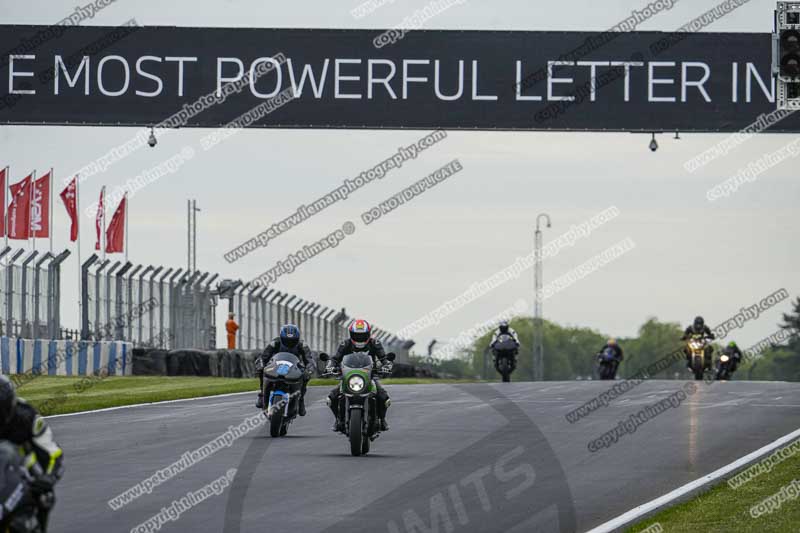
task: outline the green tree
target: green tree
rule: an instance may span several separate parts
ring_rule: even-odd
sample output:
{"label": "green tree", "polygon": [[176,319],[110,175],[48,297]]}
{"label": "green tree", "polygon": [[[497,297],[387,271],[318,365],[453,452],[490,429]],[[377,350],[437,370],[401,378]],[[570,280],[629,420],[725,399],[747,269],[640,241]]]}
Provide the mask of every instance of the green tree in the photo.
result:
{"label": "green tree", "polygon": [[[629,377],[646,368],[661,359],[682,348],[684,342],[680,340],[683,332],[680,324],[673,322],[659,322],[655,317],[651,317],[639,328],[638,337],[627,339],[621,339],[620,343],[625,353],[625,358],[619,369],[620,376]],[[674,364],[659,375],[660,378],[671,377],[680,366]]]}
{"label": "green tree", "polygon": [[[593,356],[602,346],[606,337],[592,329],[575,327],[563,327],[550,321],[543,321],[544,376],[546,380],[568,380],[592,375],[594,362]],[[510,321],[510,325],[517,332],[521,346],[518,358],[517,368],[512,378],[518,380],[528,380],[532,376],[533,338],[532,318],[528,317],[518,317]],[[498,376],[491,362],[491,353],[487,350],[494,332],[489,332],[476,340],[468,351],[475,373],[486,379],[494,379]]]}
{"label": "green tree", "polygon": [[792,312],[783,314],[783,322],[779,327],[790,335],[785,345],[774,345],[764,351],[755,358],[745,362],[734,377],[738,379],[800,381],[800,296],[794,303]]}

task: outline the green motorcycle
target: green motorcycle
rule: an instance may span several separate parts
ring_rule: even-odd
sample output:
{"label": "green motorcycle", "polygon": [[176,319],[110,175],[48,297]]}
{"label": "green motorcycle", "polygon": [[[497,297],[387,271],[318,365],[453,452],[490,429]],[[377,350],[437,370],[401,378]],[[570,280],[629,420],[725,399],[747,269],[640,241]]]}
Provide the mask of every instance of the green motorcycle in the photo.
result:
{"label": "green motorcycle", "polygon": [[[391,375],[395,353],[387,354],[388,365],[376,368],[369,353],[363,352],[356,352],[344,356],[339,371],[330,372],[325,376],[336,376],[340,378],[340,384],[341,400],[339,401],[340,419],[344,421],[344,434],[349,437],[351,454],[355,456],[366,455],[370,449],[370,443],[376,439],[380,433],[376,405],[376,387],[374,379],[376,376],[385,377]],[[320,360],[329,361],[327,354],[320,354]]]}

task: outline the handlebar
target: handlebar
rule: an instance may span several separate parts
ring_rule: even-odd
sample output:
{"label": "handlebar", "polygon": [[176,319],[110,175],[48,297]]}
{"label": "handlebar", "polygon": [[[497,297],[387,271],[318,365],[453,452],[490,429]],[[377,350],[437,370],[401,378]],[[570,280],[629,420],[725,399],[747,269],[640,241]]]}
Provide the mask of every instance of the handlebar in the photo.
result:
{"label": "handlebar", "polygon": [[[390,377],[392,374],[394,365],[390,361],[384,365],[380,366],[376,365],[373,368],[373,372],[379,377]],[[341,378],[342,376],[341,367],[337,366],[334,368],[328,370],[320,375],[320,377],[325,378]]]}

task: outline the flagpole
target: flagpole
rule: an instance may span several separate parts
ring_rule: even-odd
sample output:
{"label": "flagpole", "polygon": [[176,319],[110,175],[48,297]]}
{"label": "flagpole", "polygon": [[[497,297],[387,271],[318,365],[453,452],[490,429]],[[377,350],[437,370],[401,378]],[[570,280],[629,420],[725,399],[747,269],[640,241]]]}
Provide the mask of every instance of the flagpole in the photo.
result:
{"label": "flagpole", "polygon": [[[82,283],[81,242],[81,226],[80,222],[81,216],[79,190],[79,173],[75,178],[76,211],[75,215],[77,228],[77,247],[76,251],[78,268],[77,267],[78,281],[78,296],[79,314],[81,326],[81,335],[82,335]],[[80,335],[78,340],[83,340]]]}
{"label": "flagpole", "polygon": [[53,248],[53,198],[54,192],[53,188],[54,182],[53,167],[51,167],[50,172],[50,177],[48,186],[49,204],[49,224],[48,228],[50,243],[49,250],[52,256]]}
{"label": "flagpole", "polygon": [[124,252],[125,264],[128,260],[128,236],[129,238],[128,231],[128,217],[129,205],[127,199],[127,191],[124,195],[125,205],[125,210],[124,229],[125,235]]}
{"label": "flagpole", "polygon": [[102,219],[101,240],[101,244],[102,258],[105,262],[106,256],[106,214],[105,216],[107,198],[105,192],[105,186],[103,186],[102,191],[103,200],[102,205]]}
{"label": "flagpole", "polygon": [[36,249],[36,231],[33,227],[31,218],[33,213],[33,203],[35,195],[36,170],[34,170],[32,179],[31,184],[31,189],[29,197],[29,239],[31,233],[33,237],[33,251],[37,250]]}
{"label": "flagpole", "polygon": [[10,172],[10,167],[6,165],[5,170],[4,189],[5,187],[4,196],[4,200],[3,204],[4,210],[4,216],[5,220],[4,225],[4,249],[8,247],[8,234],[9,230],[8,223],[9,190]]}

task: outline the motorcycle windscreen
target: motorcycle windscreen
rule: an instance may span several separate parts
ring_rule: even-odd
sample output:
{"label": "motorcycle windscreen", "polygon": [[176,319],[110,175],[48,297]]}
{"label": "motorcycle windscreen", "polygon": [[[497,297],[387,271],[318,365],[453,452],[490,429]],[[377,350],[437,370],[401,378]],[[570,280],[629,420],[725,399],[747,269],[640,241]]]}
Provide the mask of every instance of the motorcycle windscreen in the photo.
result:
{"label": "motorcycle windscreen", "polygon": [[300,361],[298,357],[293,354],[286,352],[281,352],[274,355],[264,370],[265,375],[270,378],[277,379],[281,378],[290,381],[299,380],[302,376],[303,372],[300,366]]}
{"label": "motorcycle windscreen", "polygon": [[500,335],[496,341],[494,345],[494,349],[500,351],[512,351],[518,348],[516,341],[509,335]]}
{"label": "motorcycle windscreen", "polygon": [[356,352],[351,354],[345,355],[342,361],[342,366],[346,368],[361,369],[371,368],[373,364],[372,358],[368,353],[362,352]]}

